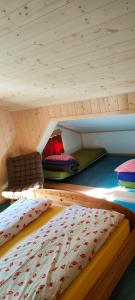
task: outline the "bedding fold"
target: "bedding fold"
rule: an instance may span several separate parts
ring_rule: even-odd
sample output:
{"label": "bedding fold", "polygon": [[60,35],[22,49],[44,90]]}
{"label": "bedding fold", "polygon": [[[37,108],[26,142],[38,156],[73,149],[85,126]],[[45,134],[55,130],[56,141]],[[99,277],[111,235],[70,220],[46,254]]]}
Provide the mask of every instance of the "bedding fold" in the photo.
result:
{"label": "bedding fold", "polygon": [[0,214],[0,246],[1,246],[13,237],[30,223],[34,220],[39,217],[40,214],[47,210],[51,203],[47,198],[43,198],[41,199],[20,199],[14,203],[1,213]]}

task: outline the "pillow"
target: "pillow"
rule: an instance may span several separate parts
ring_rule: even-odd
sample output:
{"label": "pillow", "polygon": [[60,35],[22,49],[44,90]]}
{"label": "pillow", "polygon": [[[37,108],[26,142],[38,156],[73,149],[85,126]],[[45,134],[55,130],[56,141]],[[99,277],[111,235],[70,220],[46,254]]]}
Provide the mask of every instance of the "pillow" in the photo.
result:
{"label": "pillow", "polygon": [[78,170],[79,164],[78,160],[72,156],[65,153],[64,154],[58,155],[53,155],[48,157],[43,160],[43,168],[47,170],[60,171],[65,171],[74,172]]}
{"label": "pillow", "polygon": [[47,210],[50,205],[51,205],[51,201],[46,198],[37,198],[35,199],[20,199],[15,202],[10,206],[2,212],[0,214],[0,246],[4,244],[6,242],[13,237],[30,223],[34,220],[38,218],[40,214]]}
{"label": "pillow", "polygon": [[115,169],[115,172],[120,172],[118,173],[123,172],[135,172],[135,159],[130,159],[132,160],[129,160],[125,162],[119,166]]}
{"label": "pillow", "polygon": [[135,172],[121,172],[117,173],[118,180],[131,182],[135,182]]}
{"label": "pillow", "polygon": [[44,159],[44,161],[48,163],[48,162],[57,163],[63,163],[63,162],[67,163],[77,161],[74,157],[68,154],[64,153],[63,154],[57,155],[55,155],[49,156]]}

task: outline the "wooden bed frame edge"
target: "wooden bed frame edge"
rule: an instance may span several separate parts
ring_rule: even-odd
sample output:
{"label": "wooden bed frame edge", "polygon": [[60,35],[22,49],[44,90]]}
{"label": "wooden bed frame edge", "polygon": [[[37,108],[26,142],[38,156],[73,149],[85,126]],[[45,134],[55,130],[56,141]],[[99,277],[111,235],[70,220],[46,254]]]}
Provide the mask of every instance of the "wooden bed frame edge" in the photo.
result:
{"label": "wooden bed frame edge", "polygon": [[99,208],[113,210],[122,213],[129,219],[130,223],[130,227],[131,229],[135,227],[135,213],[124,207],[113,202],[109,202],[109,201],[103,199],[99,199],[83,194],[84,193],[66,191],[53,189],[40,189],[35,191],[34,192],[33,197],[37,198],[40,197],[46,197],[50,199],[55,206],[61,206],[66,207],[75,204],[91,208]]}

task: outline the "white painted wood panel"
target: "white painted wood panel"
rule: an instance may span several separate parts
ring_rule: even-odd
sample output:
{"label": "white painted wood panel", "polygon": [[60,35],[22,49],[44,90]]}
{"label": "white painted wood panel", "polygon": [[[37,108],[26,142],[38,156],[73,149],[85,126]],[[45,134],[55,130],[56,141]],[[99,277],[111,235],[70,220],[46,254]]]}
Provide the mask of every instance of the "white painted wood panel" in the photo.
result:
{"label": "white painted wood panel", "polygon": [[82,134],[83,146],[86,147],[103,147],[110,153],[134,153],[135,155],[135,130],[131,131],[124,131],[110,132],[92,133]]}
{"label": "white painted wood panel", "polygon": [[61,129],[61,133],[64,147],[65,152],[70,154],[77,150],[82,148],[82,146],[81,135],[79,133],[59,127]]}

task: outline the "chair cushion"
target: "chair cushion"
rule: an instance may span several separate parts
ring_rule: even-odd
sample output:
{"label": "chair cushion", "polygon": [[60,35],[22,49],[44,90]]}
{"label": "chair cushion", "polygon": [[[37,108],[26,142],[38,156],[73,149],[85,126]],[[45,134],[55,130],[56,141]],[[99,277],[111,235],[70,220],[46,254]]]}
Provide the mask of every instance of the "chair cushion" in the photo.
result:
{"label": "chair cushion", "polygon": [[42,186],[43,186],[44,179],[42,166],[42,162],[40,153],[36,152],[32,153],[10,158],[7,159],[8,180],[8,189],[12,190],[13,189],[17,190],[20,189],[26,189],[30,187],[35,187],[35,185]]}

